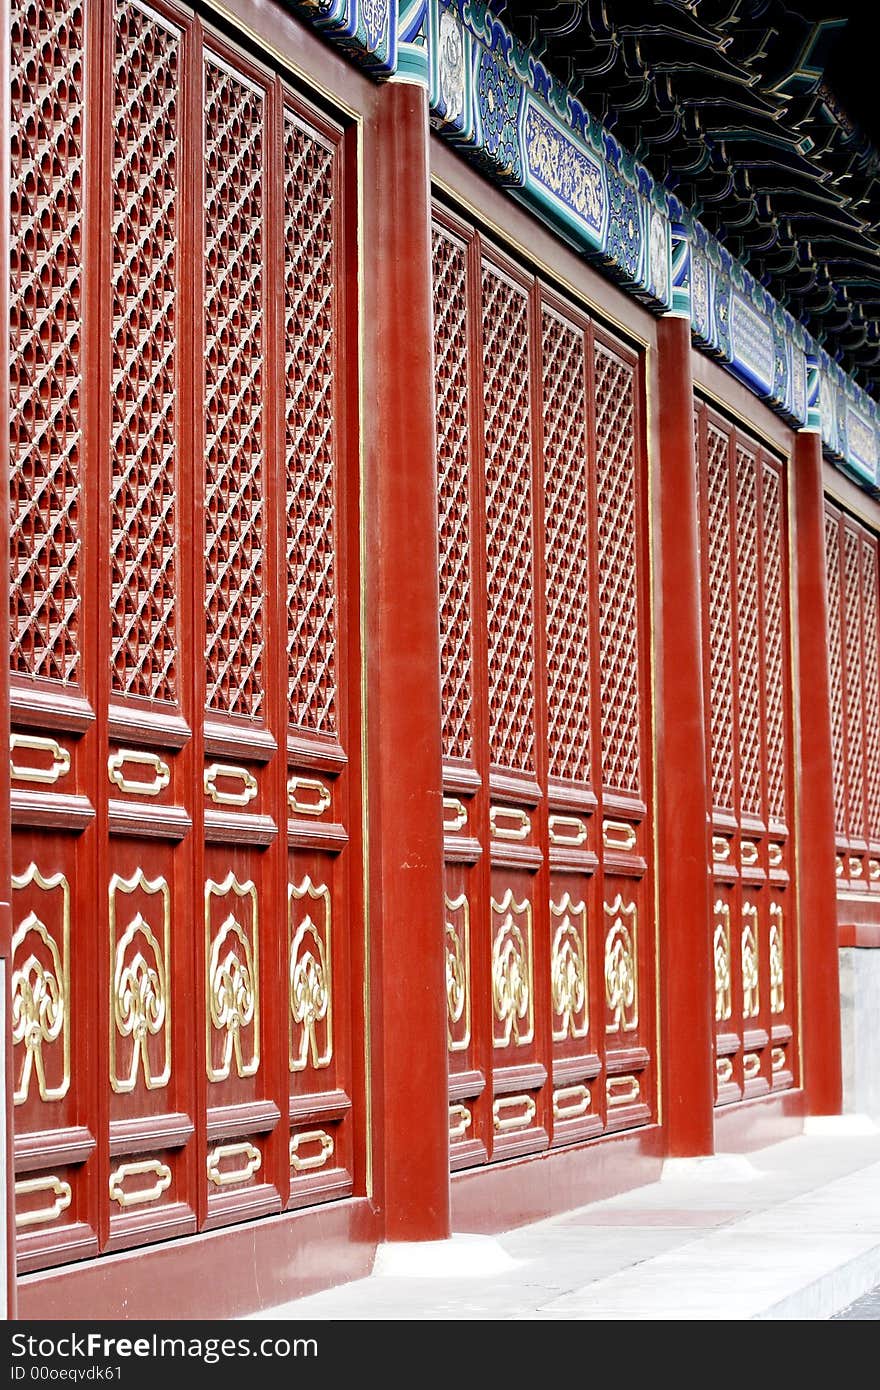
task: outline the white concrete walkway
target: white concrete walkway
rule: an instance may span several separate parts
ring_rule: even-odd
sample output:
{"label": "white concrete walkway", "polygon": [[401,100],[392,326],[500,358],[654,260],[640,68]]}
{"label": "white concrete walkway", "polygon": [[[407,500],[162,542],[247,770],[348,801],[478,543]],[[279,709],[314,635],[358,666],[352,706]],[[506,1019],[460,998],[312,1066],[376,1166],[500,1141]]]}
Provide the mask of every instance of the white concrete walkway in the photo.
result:
{"label": "white concrete walkway", "polygon": [[827,1319],[880,1282],[880,1129],[859,1117],[808,1121],[805,1134],[753,1153],[666,1163],[661,1181],[551,1219],[492,1237],[462,1234],[433,1245],[380,1247],[371,1277],[255,1314],[254,1319],[387,1320],[618,1320]]}

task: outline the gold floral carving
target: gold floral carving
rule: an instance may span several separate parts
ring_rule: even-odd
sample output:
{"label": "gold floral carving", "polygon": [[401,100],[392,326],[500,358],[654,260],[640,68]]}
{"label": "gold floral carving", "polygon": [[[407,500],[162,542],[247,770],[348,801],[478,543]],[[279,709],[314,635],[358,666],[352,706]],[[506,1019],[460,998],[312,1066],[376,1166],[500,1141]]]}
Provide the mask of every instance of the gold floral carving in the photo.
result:
{"label": "gold floral carving", "polygon": [[[13,1045],[25,1047],[21,1070],[14,1088],[14,1103],[22,1105],[28,1098],[32,1080],[35,1076],[39,1095],[42,1101],[60,1100],[68,1091],[71,1077],[69,1020],[70,998],[69,966],[70,894],[69,883],[61,872],[46,879],[32,862],[22,876],[12,876],[12,890],[21,891],[33,885],[45,893],[61,892],[60,943],[33,909],[27,913],[15,931],[12,939],[11,1018]],[[50,1056],[58,1059],[55,1066],[48,1065]]]}
{"label": "gold floral carving", "polygon": [[583,1038],[588,1033],[588,998],[586,968],[586,908],[582,901],[573,904],[570,894],[566,893],[558,905],[550,901],[551,918],[562,918],[554,934],[551,953],[551,996],[554,1016],[553,1039],[560,1042],[568,1037]]}
{"label": "gold floral carving", "polygon": [[714,912],[716,919],[714,935],[715,1014],[716,1022],[729,1020],[732,1012],[731,978],[730,907],[720,899],[714,903]]}
{"label": "gold floral carving", "polygon": [[[167,1086],[171,1073],[171,1018],[167,971],[170,948],[170,890],[164,878],[149,880],[139,868],[129,879],[113,874],[109,888],[111,976],[110,1083],[115,1092],[125,1094],[134,1091],[140,1071],[147,1090]],[[130,895],[136,892],[160,897],[162,921],[158,936],[141,912],[137,912],[117,939],[118,894]],[[127,1068],[120,1064],[120,1039],[131,1041]],[[152,1048],[151,1039],[158,1039]]]}
{"label": "gold floral carving", "polygon": [[769,958],[770,1003],[771,1013],[776,1014],[783,1013],[785,1006],[784,983],[784,947],[783,914],[781,905],[775,903],[770,905]]}
{"label": "gold floral carving", "polygon": [[[208,879],[205,891],[205,913],[207,957],[207,1075],[212,1082],[225,1081],[231,1074],[233,1059],[238,1077],[252,1076],[258,1071],[260,1059],[258,921],[257,889],[250,879],[240,884],[231,870],[221,884]],[[212,898],[223,900],[231,895],[250,904],[251,936],[232,911],[227,915],[212,938],[211,915]],[[212,1047],[215,1032],[223,1035],[220,1063],[214,1063]],[[252,1032],[250,1046],[242,1037]]]}
{"label": "gold floral carving", "polygon": [[757,907],[748,903],[743,906],[743,921],[741,951],[742,961],[743,999],[743,1015],[747,1018],[758,1016],[759,1010],[759,969]]}
{"label": "gold floral carving", "polygon": [[[288,885],[289,933],[290,937],[289,972],[289,1000],[291,1023],[289,1066],[292,1072],[304,1070],[310,1061],[313,1068],[324,1068],[330,1064],[333,1051],[332,1020],[331,908],[329,888],[323,884],[315,886],[308,875],[298,886]],[[294,930],[294,904],[304,899],[321,905],[323,930],[308,913]]]}
{"label": "gold floral carving", "polygon": [[466,895],[462,894],[453,900],[446,896],[445,904],[448,914],[460,914],[460,924],[446,919],[446,974],[448,1047],[450,1052],[465,1050],[469,1046],[471,1008],[470,1004],[469,939],[469,905]]}
{"label": "gold floral carving", "polygon": [[636,1030],[638,1025],[637,909],[635,903],[625,904],[619,894],[612,904],[604,904],[605,915],[613,921],[606,935],[605,950],[605,980],[606,1002],[612,1020],[606,1023],[606,1033],[627,1032]]}
{"label": "gold floral carving", "polygon": [[533,1036],[532,961],[532,911],[530,901],[515,902],[512,890],[508,889],[499,903],[492,899],[490,909],[502,919],[496,930],[492,954],[493,1007],[501,1032],[495,1031],[494,1047],[521,1046],[531,1043]]}

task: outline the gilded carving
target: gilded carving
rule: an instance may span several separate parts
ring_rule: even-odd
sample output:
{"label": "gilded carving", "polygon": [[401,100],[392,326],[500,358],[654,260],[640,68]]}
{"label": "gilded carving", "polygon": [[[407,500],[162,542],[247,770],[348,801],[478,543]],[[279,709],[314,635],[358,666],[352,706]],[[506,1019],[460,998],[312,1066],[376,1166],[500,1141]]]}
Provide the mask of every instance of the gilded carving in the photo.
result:
{"label": "gilded carving", "polygon": [[[207,1157],[206,1166],[208,1180],[215,1186],[219,1187],[249,1181],[262,1165],[262,1155],[259,1149],[249,1142],[243,1142],[217,1146]],[[243,1163],[235,1167],[221,1167],[225,1160],[244,1159]]]}
{"label": "gilded carving", "polygon": [[743,906],[743,922],[741,947],[742,961],[743,996],[743,1016],[747,1018],[758,1016],[759,1010],[759,969],[757,907],[748,903]]}
{"label": "gilded carving", "polygon": [[553,1038],[556,1042],[569,1038],[582,1038],[588,1033],[588,1009],[586,933],[586,909],[583,902],[573,903],[567,892],[558,905],[551,901],[551,918],[562,918],[553,937],[551,956],[551,994],[554,1017]]}
{"label": "gilded carving", "polygon": [[[324,884],[315,886],[307,875],[298,886],[288,885],[288,901],[290,944],[289,967],[289,999],[291,1022],[289,1066],[293,1072],[304,1070],[309,1062],[317,1069],[330,1065],[333,1049],[332,1026],[331,906],[329,889]],[[294,904],[304,899],[321,905],[322,927],[307,913],[294,931]]]}
{"label": "gilded carving", "polygon": [[32,862],[22,876],[12,876],[12,888],[19,892],[33,885],[46,894],[61,891],[60,941],[33,910],[28,912],[15,930],[12,941],[11,1018],[13,1045],[24,1047],[24,1056],[14,1090],[14,1103],[21,1104],[27,1101],[34,1076],[41,1101],[55,1101],[66,1095],[70,1085],[70,1046],[69,1023],[70,993],[69,969],[70,891],[67,880],[61,872],[46,879]]}
{"label": "gilded carving", "polygon": [[15,1182],[15,1197],[25,1196],[48,1191],[52,1198],[51,1206],[33,1208],[16,1212],[15,1225],[19,1229],[34,1225],[54,1222],[72,1203],[72,1190],[69,1183],[53,1175],[26,1179]]}
{"label": "gilded carving", "polygon": [[784,983],[784,943],[782,907],[778,904],[770,904],[769,960],[770,1002],[771,1013],[776,1014],[783,1013],[785,1006]]}
{"label": "gilded carving", "polygon": [[[172,1173],[168,1165],[157,1159],[146,1159],[137,1161],[123,1163],[112,1172],[109,1179],[109,1198],[124,1209],[137,1205],[148,1204],[158,1200],[170,1186],[172,1181]],[[155,1180],[150,1186],[127,1189],[126,1184],[128,1178],[151,1174]]]}
{"label": "gilded carving", "polygon": [[605,938],[605,984],[607,1009],[612,1019],[606,1023],[606,1033],[628,1032],[636,1030],[638,1025],[637,911],[635,903],[625,904],[619,894],[612,905],[604,904],[605,915],[613,922]]}
{"label": "gilded carving", "polygon": [[[167,1086],[171,1073],[171,1016],[167,971],[170,949],[170,890],[164,878],[149,880],[139,868],[129,879],[113,874],[109,887],[111,976],[110,1083],[114,1092],[128,1094],[136,1088],[139,1072],[148,1091]],[[118,895],[138,892],[151,897],[158,894],[161,905],[161,925],[156,933],[140,911],[136,912],[121,935],[117,938]]]}
{"label": "gilded carving", "polygon": [[459,914],[459,922],[447,919],[446,926],[446,975],[448,1048],[452,1052],[465,1050],[470,1043],[470,982],[469,905],[466,895],[462,894],[453,900],[446,896],[445,903],[448,914]]}
{"label": "gilded carving", "polygon": [[716,1023],[730,1019],[732,1011],[731,976],[730,907],[720,899],[714,903],[715,925],[714,938],[715,1010]]}
{"label": "gilded carving", "polygon": [[[207,961],[207,1070],[209,1081],[224,1081],[231,1075],[233,1060],[238,1077],[252,1076],[258,1071],[260,1059],[258,924],[258,909],[256,888],[250,879],[240,884],[231,870],[222,883],[207,880],[205,891],[205,910]],[[212,936],[211,908],[212,899],[224,900],[231,895],[250,906],[250,930],[230,911],[216,931]],[[214,1042],[218,1034],[221,1040],[220,1062],[214,1060]]]}
{"label": "gilded carving", "polygon": [[502,919],[497,927],[493,944],[492,963],[493,1006],[500,1033],[497,1027],[494,1036],[494,1047],[520,1046],[531,1043],[533,1036],[532,961],[532,911],[530,901],[516,902],[512,890],[508,889],[499,903],[492,899],[490,909]]}

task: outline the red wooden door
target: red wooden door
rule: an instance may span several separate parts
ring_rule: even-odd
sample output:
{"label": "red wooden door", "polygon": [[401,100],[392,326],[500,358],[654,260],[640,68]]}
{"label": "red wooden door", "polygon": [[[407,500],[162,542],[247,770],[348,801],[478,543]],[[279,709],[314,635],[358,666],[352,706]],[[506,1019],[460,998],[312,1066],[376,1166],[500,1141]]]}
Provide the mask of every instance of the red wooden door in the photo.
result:
{"label": "red wooden door", "polygon": [[640,364],[632,352],[466,225],[438,208],[434,228],[435,348],[438,420],[438,451],[451,1160],[453,1168],[529,1152],[645,1122],[654,1114],[654,977],[645,521]]}
{"label": "red wooden door", "polygon": [[49,2],[37,10],[13,4],[11,301],[12,681],[15,938],[12,976],[19,1265],[24,1270],[198,1230],[351,1192],[354,1169],[351,998],[358,998],[349,932],[360,913],[357,595],[355,304],[348,291],[350,181],[345,134],[279,79],[175,4]]}
{"label": "red wooden door", "polygon": [[700,405],[695,416],[702,527],[704,650],[711,814],[712,932],[715,972],[717,1100],[722,1103],[793,1086],[797,1078],[798,967],[795,880],[788,541],[785,468],[776,459],[726,421]]}

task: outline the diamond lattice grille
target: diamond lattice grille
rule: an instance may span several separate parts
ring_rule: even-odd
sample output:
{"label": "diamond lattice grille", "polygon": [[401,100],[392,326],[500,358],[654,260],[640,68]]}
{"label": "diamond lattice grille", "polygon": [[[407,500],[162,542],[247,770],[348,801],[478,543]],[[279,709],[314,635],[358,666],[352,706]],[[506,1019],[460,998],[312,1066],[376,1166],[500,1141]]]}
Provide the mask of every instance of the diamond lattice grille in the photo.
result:
{"label": "diamond lattice grille", "polygon": [[117,693],[173,701],[176,693],[175,530],[176,484],[175,372],[177,341],[176,275],[178,178],[179,38],[136,4],[122,2],[116,9],[113,131],[112,238],[111,551],[112,687]]}
{"label": "diamond lattice grille", "polygon": [[10,168],[9,305],[10,547],[11,567],[10,656],[12,669],[20,674],[73,683],[79,678],[80,562],[79,511],[81,470],[81,394],[83,82],[84,11],[78,0],[46,0],[38,6],[12,3],[10,19]]}
{"label": "diamond lattice grille", "polygon": [[438,479],[442,725],[443,755],[465,759],[472,755],[472,638],[470,569],[471,559],[471,526],[469,496],[469,470],[467,268],[466,248],[436,226],[433,232],[433,272]]}
{"label": "diamond lattice grille", "polygon": [[263,621],[263,294],[264,102],[261,93],[210,60],[205,66],[205,392],[206,651],[208,708],[219,712],[255,716],[262,708]]}
{"label": "diamond lattice grille", "polygon": [[583,332],[545,310],[542,321],[547,641],[547,675],[549,770],[552,776],[571,781],[587,781],[590,774],[589,741],[589,540],[590,526],[586,465],[585,349]]}
{"label": "diamond lattice grille", "polygon": [[841,591],[840,568],[840,527],[837,519],[825,514],[825,537],[828,611],[830,704],[835,814],[835,827],[838,834],[846,835],[846,773],[842,668]]}
{"label": "diamond lattice grille", "polygon": [[760,637],[758,603],[759,598],[756,461],[750,453],[738,448],[736,452],[737,586],[740,744],[741,810],[758,816],[762,814],[762,755]]}
{"label": "diamond lattice grille", "polygon": [[634,369],[598,344],[595,355],[596,434],[598,499],[600,650],[602,712],[603,785],[629,792],[640,791],[639,680],[639,623],[634,425]]}
{"label": "diamond lattice grille", "polygon": [[318,733],[335,734],[337,727],[337,630],[334,393],[335,344],[334,333],[334,152],[286,111],[284,139],[286,436],[289,706],[292,724]]}
{"label": "diamond lattice grille", "polygon": [[707,509],[708,534],[706,540],[708,551],[710,703],[712,783],[713,804],[717,807],[733,811],[734,803],[734,740],[730,486],[728,438],[712,426],[708,428]]}
{"label": "diamond lattice grille", "polygon": [[487,264],[483,269],[483,339],[487,514],[487,589],[489,688],[489,739],[492,762],[505,768],[528,772],[534,769],[534,684],[532,495],[530,469],[528,301],[526,293],[508,282]]}

